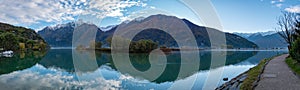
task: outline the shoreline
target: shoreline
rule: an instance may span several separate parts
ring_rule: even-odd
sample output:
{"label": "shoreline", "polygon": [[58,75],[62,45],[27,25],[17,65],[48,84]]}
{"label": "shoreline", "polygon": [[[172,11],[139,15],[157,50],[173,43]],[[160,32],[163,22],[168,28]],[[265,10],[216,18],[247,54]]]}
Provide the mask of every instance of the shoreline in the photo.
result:
{"label": "shoreline", "polygon": [[[200,48],[196,49],[182,48],[165,48],[168,49],[174,51],[181,51],[179,50],[186,51],[192,51],[196,50],[209,51],[287,51],[287,50],[286,48],[276,49],[269,48],[265,49],[265,48],[260,49],[258,48],[259,49],[249,48],[244,48],[228,49],[224,49],[208,48]],[[76,47],[50,47],[50,49],[76,49]],[[102,50],[111,50],[111,48],[97,48],[99,49],[94,49],[99,51]],[[88,50],[92,50],[90,49],[85,49]],[[164,48],[160,48],[163,49],[164,49]]]}
{"label": "shoreline", "polygon": [[[280,55],[272,56],[274,57],[264,59],[260,61],[261,62],[257,64],[257,65],[242,73],[237,76],[229,81],[221,85],[214,90],[229,90],[227,89],[232,90],[230,89],[236,90],[240,90],[241,86],[246,79],[250,76],[252,75],[248,75],[248,73],[254,71],[255,68],[260,67],[258,72],[260,73],[256,76],[255,75],[256,80],[255,78],[254,82],[252,82],[252,89],[256,87],[258,84],[258,83],[260,80],[266,66],[271,60],[281,55],[283,55],[285,54],[280,54]],[[261,64],[263,64],[262,66],[258,66]]]}
{"label": "shoreline", "polygon": [[250,69],[240,74],[234,78],[227,82],[216,88],[215,90],[239,90],[242,83],[247,77],[248,76],[247,73],[248,73]]}

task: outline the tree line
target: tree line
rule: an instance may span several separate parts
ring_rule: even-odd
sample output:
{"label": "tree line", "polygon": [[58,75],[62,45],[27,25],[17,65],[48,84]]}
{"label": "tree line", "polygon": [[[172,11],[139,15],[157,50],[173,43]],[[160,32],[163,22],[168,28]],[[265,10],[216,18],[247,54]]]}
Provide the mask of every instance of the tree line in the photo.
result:
{"label": "tree line", "polygon": [[297,13],[283,12],[282,16],[280,16],[277,23],[279,27],[277,29],[278,33],[281,37],[285,39],[285,40],[288,44],[289,53],[291,57],[299,62],[300,62],[300,13]]}
{"label": "tree line", "polygon": [[25,38],[19,35],[17,35],[12,32],[5,32],[1,30],[0,35],[0,48],[4,50],[24,50],[28,49],[37,50],[42,50],[47,48],[47,44],[42,41],[38,40],[33,40]]}
{"label": "tree line", "polygon": [[[111,48],[114,48],[114,50],[118,50],[121,51],[127,49],[128,49],[128,47],[125,47],[124,44],[129,42],[130,44],[129,46],[129,52],[134,53],[148,53],[155,49],[157,49],[159,45],[158,46],[158,42],[155,42],[151,40],[146,39],[142,39],[137,41],[131,41],[125,38],[117,37],[118,36],[114,37],[116,41],[117,42],[120,44],[114,44],[114,46],[112,46],[112,37],[108,38],[107,38],[106,42],[108,43]],[[101,42],[97,42],[93,40],[89,43],[89,46],[86,46],[86,47],[82,45],[77,46],[76,49],[79,50],[89,50],[87,49],[94,50],[100,50],[104,49],[102,47],[103,44]]]}

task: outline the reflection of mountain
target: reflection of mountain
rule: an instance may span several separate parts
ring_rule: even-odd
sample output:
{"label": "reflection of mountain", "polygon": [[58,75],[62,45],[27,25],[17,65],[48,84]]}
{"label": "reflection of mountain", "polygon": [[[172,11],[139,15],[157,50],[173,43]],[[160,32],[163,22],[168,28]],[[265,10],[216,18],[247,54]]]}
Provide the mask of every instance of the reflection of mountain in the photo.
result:
{"label": "reflection of mountain", "polygon": [[289,51],[259,51],[256,55],[250,58],[245,62],[242,62],[244,63],[248,62],[246,63],[257,64],[258,64],[260,60],[273,57],[274,55],[278,55],[283,53],[287,53]]}
{"label": "reflection of mountain", "polygon": [[[144,31],[140,32],[134,39],[135,40],[146,39],[151,39],[156,42],[159,42],[160,45],[165,45],[170,47],[175,46],[177,46],[175,41],[170,35],[159,29],[155,27],[151,28],[143,28],[144,27],[154,25],[173,25],[164,27],[164,29],[168,29],[176,31],[173,34],[178,35],[182,34],[180,30],[183,28],[187,28],[191,30],[195,37],[198,45],[200,47],[211,47],[210,42],[209,35],[207,31],[213,31],[218,33],[222,32],[220,31],[212,28],[202,27],[204,26],[199,26],[185,19],[180,19],[176,17],[171,16],[159,15],[154,15],[139,21],[132,21],[128,23],[121,23],[121,24],[114,27],[108,28],[111,29],[104,32],[99,28],[97,29],[97,33],[96,40],[105,43],[107,38],[112,36],[116,29],[121,29],[126,31],[129,30],[129,31],[133,29],[134,28],[142,28],[146,31]],[[58,25],[55,27],[47,27],[42,30],[38,32],[51,46],[56,47],[64,47],[68,46],[68,47],[72,46],[72,38],[76,23],[72,22],[67,24]],[[242,37],[235,35],[236,34],[225,33],[227,44],[236,48],[251,48],[256,46],[255,44],[249,41]],[[185,25],[180,25],[182,24],[178,22],[180,21]],[[188,38],[184,38],[182,39],[189,40]],[[81,24],[84,25],[88,25],[86,24]],[[121,27],[123,28],[118,28]],[[174,28],[177,27],[179,28]]]}
{"label": "reflection of mountain", "polygon": [[[70,49],[51,49],[47,54],[39,63],[40,64],[46,67],[47,68],[53,67],[55,68],[59,68],[65,70],[69,72],[75,72],[73,60],[72,55],[72,50]],[[102,65],[103,65],[110,62],[107,58],[107,54],[106,56],[99,52],[96,52],[97,63],[99,67]],[[86,72],[88,72],[87,70]]]}
{"label": "reflection of mountain", "polygon": [[[171,55],[168,57],[172,60],[172,63],[174,64],[168,64],[166,69],[164,73],[157,79],[156,78],[155,82],[160,83],[168,81],[173,81],[177,79],[177,73],[178,75],[181,64],[180,66],[180,56],[178,55]],[[226,62],[225,65],[231,65],[236,64],[243,61],[247,60],[250,57],[254,56],[257,52],[242,52],[236,51],[238,52],[227,52]],[[201,52],[200,62],[200,66],[199,71],[206,70],[210,70],[208,69],[213,68],[221,67],[224,65],[219,65],[212,67],[211,66],[211,52]],[[178,79],[182,79],[194,74],[196,72],[189,72],[188,74],[184,74],[188,76],[185,76],[181,77]],[[190,63],[191,65],[193,64],[191,63]],[[171,59],[176,59],[174,60]]]}
{"label": "reflection of mountain", "polygon": [[47,54],[39,63],[40,64],[47,68],[54,67],[60,68],[65,70],[69,72],[74,72],[74,67],[72,57],[72,51],[69,49],[52,49],[50,50],[49,50]]}
{"label": "reflection of mountain", "polygon": [[14,71],[21,70],[32,67],[34,65],[42,59],[46,52],[41,52],[36,51],[32,52],[21,52],[14,55],[13,57],[9,58],[2,58],[1,56],[0,61],[0,74],[5,74],[10,73]]}
{"label": "reflection of mountain", "polygon": [[[50,50],[48,53],[39,63],[44,66],[48,68],[50,67],[63,69],[69,72],[73,72],[75,71],[72,58],[72,50]],[[168,59],[166,68],[162,74],[158,79],[154,80],[154,82],[161,83],[161,82],[172,81],[176,80],[181,66],[180,53],[172,53],[167,55],[167,59]],[[234,52],[227,52],[227,58],[226,65],[231,65],[236,64],[242,62],[255,55],[256,55],[257,52],[247,51],[236,51]],[[134,68],[135,68],[140,71],[146,71],[153,65],[150,65],[147,54],[130,54],[131,62]],[[199,70],[194,72],[189,72],[180,77],[179,79],[182,79],[194,74],[196,72],[203,70],[209,70],[210,68],[211,60],[211,52],[209,51],[201,51],[200,54],[201,57],[200,66]],[[111,67],[116,70],[118,69],[116,67],[112,60],[111,54],[110,53],[106,53],[96,52],[97,63],[99,67],[103,65],[107,65]],[[138,74],[134,73],[134,71],[130,72],[126,71],[122,71],[118,70],[120,72],[124,74],[126,74],[126,73],[135,77],[141,77],[145,79],[148,79]],[[129,66],[126,64],[123,65],[122,63],[117,67],[120,68],[125,68]],[[86,72],[92,72],[95,70],[91,69],[90,71],[83,71]],[[217,66],[211,68],[214,68],[220,67],[223,65],[219,65]],[[160,63],[155,63],[155,65],[158,65],[162,63]],[[190,64],[192,65],[194,63],[184,63],[186,64]]]}

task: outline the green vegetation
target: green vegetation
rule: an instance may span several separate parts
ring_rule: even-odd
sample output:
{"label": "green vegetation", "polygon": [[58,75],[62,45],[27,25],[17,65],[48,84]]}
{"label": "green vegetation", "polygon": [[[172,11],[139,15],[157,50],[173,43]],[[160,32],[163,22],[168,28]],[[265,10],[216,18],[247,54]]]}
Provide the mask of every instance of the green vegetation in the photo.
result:
{"label": "green vegetation", "polygon": [[102,49],[101,46],[102,48],[102,44],[103,43],[99,42],[92,41],[90,42],[88,47],[86,47],[83,45],[79,45],[75,48],[78,50],[96,50],[94,49],[98,50],[101,50]]}
{"label": "green vegetation", "polygon": [[5,50],[25,50],[27,47],[27,49],[38,50],[45,49],[47,48],[47,44],[42,41],[26,39],[24,37],[13,34],[15,33],[7,32],[3,32],[5,33],[0,33],[0,48],[3,48]]}
{"label": "green vegetation", "polygon": [[13,51],[22,50],[20,51],[29,49],[34,50],[42,50],[46,49],[48,45],[45,42],[34,30],[21,27],[13,26],[8,24],[2,23],[0,21],[0,49],[7,50],[15,50]]}
{"label": "green vegetation", "polygon": [[76,50],[85,50],[86,48],[82,45],[78,45],[76,48]]}
{"label": "green vegetation", "polygon": [[[295,39],[292,43],[290,51],[290,54],[292,58],[298,61],[299,64],[300,60],[300,19],[296,19],[294,25],[295,23],[294,28],[294,33],[292,34],[293,38],[294,39]],[[300,16],[300,14],[297,15]]]}
{"label": "green vegetation", "polygon": [[289,54],[290,52],[291,57],[299,62],[300,62],[300,38],[298,38],[298,39],[294,41],[291,48]]}
{"label": "green vegetation", "polygon": [[89,45],[89,49],[101,49],[102,45],[102,43],[100,42],[91,41]]}
{"label": "green vegetation", "polygon": [[148,53],[152,51],[153,50],[158,48],[158,43],[151,40],[142,39],[138,41],[131,41],[125,38],[119,37],[115,36],[117,37],[114,37],[115,41],[121,44],[117,44],[116,46],[116,43],[113,47],[111,44],[112,43],[112,39],[111,37],[106,40],[109,44],[110,46],[116,50],[123,50],[127,48],[128,47],[126,47],[123,45],[129,42],[130,42],[129,48],[129,52],[134,53]]}
{"label": "green vegetation", "polygon": [[287,61],[285,61],[292,70],[299,75],[300,75],[300,64],[298,63],[299,62],[294,59],[290,57],[285,60]]}
{"label": "green vegetation", "polygon": [[1,58],[0,61],[1,59],[0,66],[0,75],[3,74],[7,74],[12,72],[15,71],[26,69],[31,67],[35,65],[42,60],[42,59],[46,54],[48,52],[44,51],[30,51],[24,52],[23,51],[15,53],[13,57],[9,58]]}
{"label": "green vegetation", "polygon": [[[291,69],[296,73],[299,75],[300,73],[300,20],[299,18],[295,20],[293,24],[294,24],[293,27],[294,33],[292,35],[293,40],[289,53],[290,55],[291,56],[286,59],[286,62]],[[300,16],[300,14],[296,14],[298,15],[294,17]]]}
{"label": "green vegetation", "polygon": [[158,43],[156,43],[151,40],[138,40],[140,41],[132,42],[131,43],[129,48],[130,52],[137,53],[148,53],[157,48],[158,48]]}
{"label": "green vegetation", "polygon": [[0,39],[1,43],[0,41],[0,47],[4,49],[5,50],[17,50],[18,48],[18,42],[19,42],[17,38],[18,38],[15,34],[7,32],[3,33],[0,34]]}
{"label": "green vegetation", "polygon": [[247,77],[242,83],[240,89],[243,90],[253,90],[254,88],[253,83],[257,81],[259,79],[258,77],[263,71],[263,69],[266,63],[270,60],[272,59],[265,59],[261,61],[260,62],[257,66],[256,66],[250,69],[247,73],[248,76]]}

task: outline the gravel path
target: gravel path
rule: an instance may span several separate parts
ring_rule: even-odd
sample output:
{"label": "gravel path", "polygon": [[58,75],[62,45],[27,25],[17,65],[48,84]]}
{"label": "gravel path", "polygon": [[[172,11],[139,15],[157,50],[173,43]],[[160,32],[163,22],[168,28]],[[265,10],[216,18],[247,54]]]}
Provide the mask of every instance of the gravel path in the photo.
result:
{"label": "gravel path", "polygon": [[261,79],[258,84],[256,88],[254,89],[259,90],[300,90],[300,81],[299,77],[298,77],[294,74],[293,73],[290,69],[285,62],[285,58],[289,55],[285,54],[277,57],[272,60],[267,64],[263,73]]}

